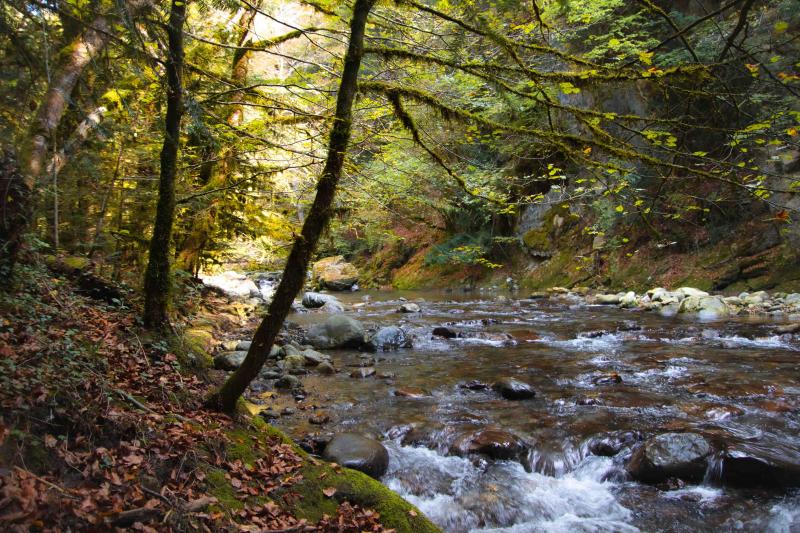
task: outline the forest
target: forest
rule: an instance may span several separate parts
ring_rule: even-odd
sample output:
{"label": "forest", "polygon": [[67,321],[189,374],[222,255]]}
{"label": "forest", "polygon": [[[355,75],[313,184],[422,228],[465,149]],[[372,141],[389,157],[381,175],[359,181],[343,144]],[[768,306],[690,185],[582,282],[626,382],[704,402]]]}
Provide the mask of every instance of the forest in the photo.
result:
{"label": "forest", "polygon": [[797,531],[800,526],[800,105],[800,3],[789,0],[1,0],[0,19],[0,528],[4,531],[164,531],[338,532]]}

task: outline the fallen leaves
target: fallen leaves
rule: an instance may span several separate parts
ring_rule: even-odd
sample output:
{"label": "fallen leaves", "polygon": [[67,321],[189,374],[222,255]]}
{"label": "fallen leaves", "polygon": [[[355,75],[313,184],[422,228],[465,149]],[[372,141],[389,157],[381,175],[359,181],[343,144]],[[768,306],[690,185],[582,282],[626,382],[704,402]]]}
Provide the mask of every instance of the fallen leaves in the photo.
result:
{"label": "fallen leaves", "polygon": [[[132,312],[100,305],[73,294],[67,283],[61,284],[58,292],[48,290],[53,280],[44,280],[38,293],[30,292],[28,303],[0,322],[0,373],[8,377],[8,385],[0,389],[0,444],[48,451],[43,477],[22,468],[0,470],[0,530],[14,532],[31,530],[109,530],[113,527],[128,527],[141,531],[209,530],[252,531],[384,531],[376,512],[342,502],[335,515],[313,523],[292,516],[292,507],[300,496],[291,489],[300,480],[303,461],[292,448],[275,438],[245,439],[228,437],[235,423],[226,416],[200,409],[209,385],[193,374],[181,373],[178,356],[161,348],[140,343]],[[232,512],[209,494],[210,469],[220,470],[242,508]],[[227,452],[232,447],[247,448],[253,460],[230,459]],[[328,499],[336,495],[336,487],[326,487],[322,492]]]}

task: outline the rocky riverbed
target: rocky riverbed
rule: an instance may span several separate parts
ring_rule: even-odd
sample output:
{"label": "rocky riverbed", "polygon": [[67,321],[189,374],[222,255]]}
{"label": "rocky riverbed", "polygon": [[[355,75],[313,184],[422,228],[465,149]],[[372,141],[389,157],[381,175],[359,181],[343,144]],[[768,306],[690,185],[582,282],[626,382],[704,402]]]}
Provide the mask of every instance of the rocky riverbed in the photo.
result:
{"label": "rocky riverbed", "polygon": [[[531,295],[485,293],[349,293],[306,295],[248,397],[268,420],[289,432],[310,451],[366,470],[413,502],[447,531],[491,530],[526,531],[653,531],[673,523],[676,530],[795,531],[800,525],[800,436],[800,349],[798,295],[758,293],[716,297],[690,288],[611,294],[558,289]],[[229,370],[245,355],[247,330],[219,345],[218,366]],[[368,439],[361,447],[369,457],[343,456],[330,441],[344,433]]]}

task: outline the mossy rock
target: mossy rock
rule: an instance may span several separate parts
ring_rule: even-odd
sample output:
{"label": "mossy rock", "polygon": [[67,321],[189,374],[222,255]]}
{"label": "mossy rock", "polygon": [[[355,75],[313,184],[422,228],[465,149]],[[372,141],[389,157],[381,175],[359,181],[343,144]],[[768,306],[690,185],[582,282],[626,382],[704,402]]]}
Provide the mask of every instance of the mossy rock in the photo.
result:
{"label": "mossy rock", "polygon": [[[275,437],[287,444],[291,445],[295,452],[305,460],[300,472],[303,478],[300,482],[284,490],[298,494],[302,497],[292,504],[290,511],[299,518],[305,518],[310,521],[317,521],[325,514],[334,516],[339,505],[343,501],[373,509],[380,514],[380,523],[387,528],[393,528],[399,533],[432,533],[441,531],[421,511],[381,483],[360,472],[342,467],[333,468],[329,463],[312,458],[295,444],[283,433],[258,417],[252,417],[251,422],[252,431]],[[325,496],[323,489],[336,488],[332,497]],[[276,502],[282,501],[279,490],[273,496]]]}
{"label": "mossy rock", "polygon": [[50,267],[55,269],[77,271],[88,269],[91,263],[88,258],[80,256],[65,256],[45,255],[45,263]]}
{"label": "mossy rock", "polygon": [[553,248],[553,243],[549,235],[549,230],[544,228],[539,229],[532,229],[525,233],[522,239],[525,246],[529,249],[538,252],[548,252]]}
{"label": "mossy rock", "polygon": [[182,338],[186,351],[192,353],[202,367],[207,368],[213,366],[213,360],[209,352],[213,346],[215,341],[212,334],[204,329],[192,328],[185,331]]}

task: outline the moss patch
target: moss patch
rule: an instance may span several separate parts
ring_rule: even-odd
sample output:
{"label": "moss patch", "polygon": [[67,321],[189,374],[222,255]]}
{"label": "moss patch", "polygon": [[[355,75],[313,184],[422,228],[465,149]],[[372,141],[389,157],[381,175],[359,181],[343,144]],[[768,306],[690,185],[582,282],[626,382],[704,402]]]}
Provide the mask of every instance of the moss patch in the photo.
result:
{"label": "moss patch", "polygon": [[[287,444],[291,445],[297,454],[304,458],[304,465],[301,469],[302,481],[284,490],[284,494],[295,493],[301,497],[291,504],[291,511],[299,518],[305,518],[311,521],[318,521],[323,514],[334,515],[339,504],[344,501],[373,509],[380,514],[380,522],[386,527],[395,529],[399,533],[431,533],[441,531],[414,506],[379,482],[360,472],[342,467],[333,468],[330,464],[313,458],[297,446],[283,432],[268,424],[258,417],[253,417],[250,424],[251,430],[278,439]],[[326,497],[322,490],[333,487],[336,491],[332,497]],[[281,501],[281,491],[276,491],[275,502]]]}

